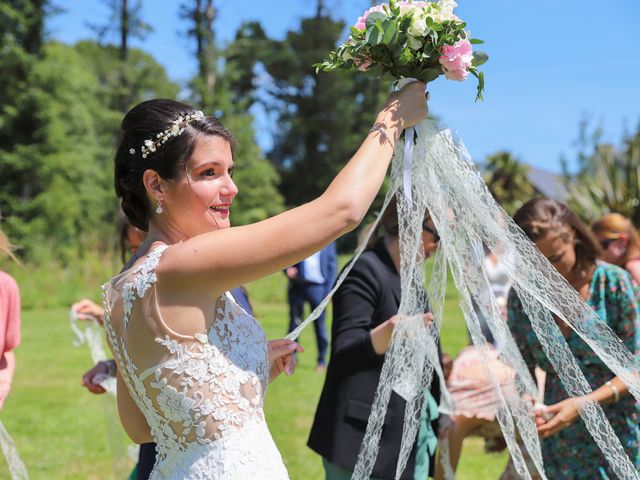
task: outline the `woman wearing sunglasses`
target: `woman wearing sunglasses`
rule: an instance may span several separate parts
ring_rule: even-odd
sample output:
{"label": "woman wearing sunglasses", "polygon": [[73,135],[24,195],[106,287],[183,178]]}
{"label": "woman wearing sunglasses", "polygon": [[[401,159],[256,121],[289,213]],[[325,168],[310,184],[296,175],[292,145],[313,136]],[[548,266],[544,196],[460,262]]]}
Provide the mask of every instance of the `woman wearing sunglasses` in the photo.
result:
{"label": "woman wearing sunglasses", "polygon": [[640,235],[629,219],[622,215],[617,213],[612,213],[603,217],[592,225],[592,229],[602,248],[603,252],[602,259],[607,262],[621,267],[627,270],[632,276],[635,283],[640,285]]}

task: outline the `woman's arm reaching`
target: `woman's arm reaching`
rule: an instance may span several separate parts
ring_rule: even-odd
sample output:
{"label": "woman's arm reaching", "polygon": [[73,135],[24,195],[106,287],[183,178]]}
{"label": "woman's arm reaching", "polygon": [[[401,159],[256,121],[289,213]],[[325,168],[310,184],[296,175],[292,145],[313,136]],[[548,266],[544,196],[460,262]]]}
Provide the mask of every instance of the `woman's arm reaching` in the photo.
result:
{"label": "woman's arm reaching", "polygon": [[390,95],[384,107],[377,116],[376,125],[380,128],[371,130],[355,154],[320,197],[308,203],[256,224],[219,230],[199,235],[167,249],[158,270],[164,282],[158,282],[164,292],[187,290],[216,294],[267,275],[299,262],[345,233],[355,228],[363,218],[384,180],[393,152],[395,144],[404,128],[415,125],[427,114],[423,83],[415,82]]}

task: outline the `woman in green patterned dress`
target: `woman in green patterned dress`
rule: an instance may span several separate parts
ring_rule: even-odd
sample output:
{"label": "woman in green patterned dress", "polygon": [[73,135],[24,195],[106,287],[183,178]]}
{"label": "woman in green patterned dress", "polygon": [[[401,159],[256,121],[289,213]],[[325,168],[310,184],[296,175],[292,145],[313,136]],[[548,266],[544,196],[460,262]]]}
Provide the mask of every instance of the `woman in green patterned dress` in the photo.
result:
{"label": "woman in green patterned dress", "polygon": [[[620,338],[631,352],[638,354],[640,350],[640,303],[629,273],[619,267],[596,260],[600,247],[589,230],[568,207],[557,201],[546,199],[534,199],[522,206],[514,216],[515,221],[555,267]],[[548,408],[537,419],[538,429],[540,434],[545,471],[550,480],[615,478],[609,464],[591,436],[579,415],[579,407],[584,399],[568,396],[558,376],[544,352],[515,292],[511,291],[508,302],[508,324],[529,369],[539,366],[547,373],[544,401]],[[640,469],[639,446],[640,440],[639,405],[627,391],[627,387],[622,380],[616,377],[588,345],[564,322],[557,320],[560,329],[593,391],[588,398],[600,403],[609,421],[634,465]]]}

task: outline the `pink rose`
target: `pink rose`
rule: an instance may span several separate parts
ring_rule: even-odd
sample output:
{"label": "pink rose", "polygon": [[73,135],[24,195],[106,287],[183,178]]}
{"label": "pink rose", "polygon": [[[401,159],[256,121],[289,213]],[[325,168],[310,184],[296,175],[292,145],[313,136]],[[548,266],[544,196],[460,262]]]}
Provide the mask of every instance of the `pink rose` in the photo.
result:
{"label": "pink rose", "polygon": [[471,44],[467,39],[459,41],[452,46],[447,45],[443,46],[441,52],[442,54],[439,58],[439,62],[442,66],[444,70],[446,78],[450,80],[462,81],[466,79],[469,73],[467,69],[471,66],[473,58]]}
{"label": "pink rose", "polygon": [[363,71],[367,71],[372,64],[371,59],[367,59],[363,61],[355,60],[355,62],[358,68],[358,70]]}
{"label": "pink rose", "polygon": [[366,29],[366,18],[363,17],[365,16],[359,16],[354,26],[354,28],[355,28],[361,31]]}
{"label": "pink rose", "polygon": [[353,26],[357,29],[362,31],[366,29],[366,20],[369,15],[373,12],[383,12],[383,5],[377,5],[373,7],[364,12],[362,16],[358,18],[355,25]]}
{"label": "pink rose", "polygon": [[466,80],[468,76],[469,72],[466,70],[461,69],[459,70],[445,70],[445,78],[449,80],[462,81]]}

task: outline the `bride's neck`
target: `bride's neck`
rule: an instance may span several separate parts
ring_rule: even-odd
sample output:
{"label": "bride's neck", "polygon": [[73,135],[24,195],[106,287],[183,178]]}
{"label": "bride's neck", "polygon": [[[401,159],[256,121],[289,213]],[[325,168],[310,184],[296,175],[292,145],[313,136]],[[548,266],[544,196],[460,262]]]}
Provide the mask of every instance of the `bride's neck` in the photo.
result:
{"label": "bride's neck", "polygon": [[170,245],[178,243],[188,239],[187,236],[176,228],[174,228],[169,225],[158,225],[153,222],[149,224],[149,230],[145,242],[148,246],[156,242],[161,242]]}

